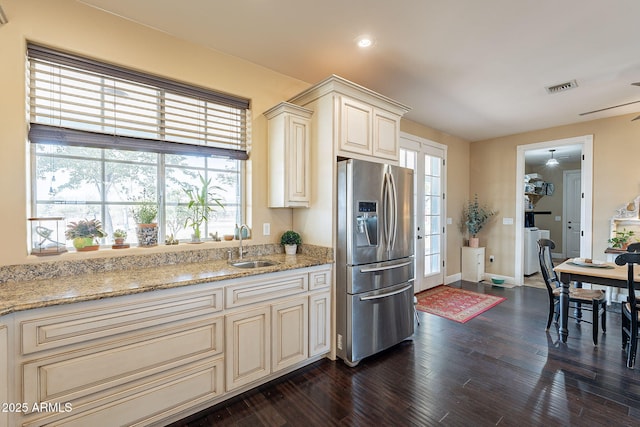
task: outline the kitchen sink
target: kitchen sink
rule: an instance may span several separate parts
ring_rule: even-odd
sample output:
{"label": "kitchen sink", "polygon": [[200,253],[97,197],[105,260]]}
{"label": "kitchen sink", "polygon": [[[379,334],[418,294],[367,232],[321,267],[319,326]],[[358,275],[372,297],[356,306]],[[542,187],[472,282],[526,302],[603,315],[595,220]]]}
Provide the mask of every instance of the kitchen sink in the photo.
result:
{"label": "kitchen sink", "polygon": [[243,268],[247,269],[254,268],[258,268],[272,266],[277,264],[277,262],[266,260],[254,260],[252,261],[248,260],[246,261],[240,261],[232,262],[231,265],[238,268]]}

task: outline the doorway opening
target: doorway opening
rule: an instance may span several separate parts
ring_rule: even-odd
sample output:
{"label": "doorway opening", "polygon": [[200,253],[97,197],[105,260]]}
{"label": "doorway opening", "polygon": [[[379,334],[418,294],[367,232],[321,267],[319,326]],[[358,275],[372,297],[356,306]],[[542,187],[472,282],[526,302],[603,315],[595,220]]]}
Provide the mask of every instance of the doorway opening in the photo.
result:
{"label": "doorway opening", "polygon": [[[537,238],[549,236],[557,245],[556,257],[561,258],[578,253],[582,257],[590,258],[592,249],[592,166],[593,138],[591,134],[583,136],[517,146],[516,200],[516,229],[521,231],[516,233],[515,258],[515,283],[520,285],[524,283],[525,275],[531,274],[532,250],[537,261]],[[553,157],[559,162],[554,168],[546,166],[546,160]],[[537,234],[534,229],[549,231],[544,235]],[[572,174],[564,174],[571,170]]]}

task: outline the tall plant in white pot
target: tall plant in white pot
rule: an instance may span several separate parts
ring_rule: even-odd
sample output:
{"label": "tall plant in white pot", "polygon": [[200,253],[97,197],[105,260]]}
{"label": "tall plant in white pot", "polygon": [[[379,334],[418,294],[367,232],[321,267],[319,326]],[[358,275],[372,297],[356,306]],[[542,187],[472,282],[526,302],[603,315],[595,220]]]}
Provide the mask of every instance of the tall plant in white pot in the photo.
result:
{"label": "tall plant in white pot", "polygon": [[281,237],[281,244],[284,246],[286,255],[295,255],[297,251],[297,246],[302,244],[302,240],[300,234],[292,230],[287,230],[289,231],[285,231]]}
{"label": "tall plant in white pot", "polygon": [[474,199],[467,202],[463,208],[461,226],[461,232],[468,232],[469,238],[469,247],[479,247],[479,239],[477,235],[479,232],[489,220],[496,212],[479,203],[477,194],[475,194]]}

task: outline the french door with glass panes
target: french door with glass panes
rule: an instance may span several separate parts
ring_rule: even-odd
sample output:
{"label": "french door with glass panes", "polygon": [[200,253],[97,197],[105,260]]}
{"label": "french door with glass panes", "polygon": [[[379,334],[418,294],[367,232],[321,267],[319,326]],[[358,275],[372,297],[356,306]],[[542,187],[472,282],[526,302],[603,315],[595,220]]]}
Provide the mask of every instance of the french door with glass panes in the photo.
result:
{"label": "french door with glass panes", "polygon": [[445,186],[446,146],[414,136],[403,134],[401,138],[400,165],[414,170],[414,204],[416,223],[415,241],[416,255],[416,270],[415,293],[444,283],[446,245],[445,232],[445,219],[446,215],[444,199],[445,193]]}

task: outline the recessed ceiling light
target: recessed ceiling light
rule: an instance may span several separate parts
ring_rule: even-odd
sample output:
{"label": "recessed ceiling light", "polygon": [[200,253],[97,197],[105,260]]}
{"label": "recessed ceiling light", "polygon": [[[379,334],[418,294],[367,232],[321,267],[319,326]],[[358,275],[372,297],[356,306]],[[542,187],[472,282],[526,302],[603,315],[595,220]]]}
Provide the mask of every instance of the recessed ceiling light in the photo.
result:
{"label": "recessed ceiling light", "polygon": [[359,48],[368,48],[374,46],[375,42],[373,38],[367,35],[361,35],[356,38],[356,42]]}

